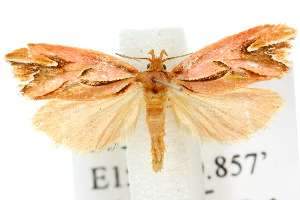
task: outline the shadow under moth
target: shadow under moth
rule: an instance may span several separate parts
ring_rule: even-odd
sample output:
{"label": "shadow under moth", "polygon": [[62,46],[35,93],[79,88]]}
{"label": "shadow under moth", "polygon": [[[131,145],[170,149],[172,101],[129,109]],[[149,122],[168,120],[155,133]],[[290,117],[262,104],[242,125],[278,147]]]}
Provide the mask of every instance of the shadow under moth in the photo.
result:
{"label": "shadow under moth", "polygon": [[5,56],[6,61],[12,64],[14,76],[25,84],[20,85],[22,94],[30,99],[37,100],[51,99],[36,114],[33,119],[33,124],[37,129],[46,133],[58,144],[64,145],[76,151],[87,152],[104,149],[118,142],[125,140],[134,133],[138,117],[142,106],[146,108],[146,120],[151,140],[152,167],[155,172],[162,170],[165,150],[164,140],[165,130],[165,113],[167,108],[172,108],[179,128],[198,138],[210,138],[220,141],[228,142],[246,138],[251,134],[267,126],[270,120],[283,104],[281,97],[273,90],[249,88],[247,86],[256,82],[270,80],[274,78],[281,78],[289,69],[286,57],[291,46],[290,42],[296,35],[296,30],[287,26],[281,25],[262,25],[225,38],[202,49],[190,55],[179,64],[171,72],[167,71],[164,62],[181,56],[163,58],[168,55],[163,49],[157,57],[152,49],[149,53],[151,58],[139,58],[120,55],[123,57],[137,60],[144,59],[149,61],[146,71],[139,71],[131,65],[115,57],[96,51],[58,45],[44,44],[28,44],[28,48],[17,49]]}

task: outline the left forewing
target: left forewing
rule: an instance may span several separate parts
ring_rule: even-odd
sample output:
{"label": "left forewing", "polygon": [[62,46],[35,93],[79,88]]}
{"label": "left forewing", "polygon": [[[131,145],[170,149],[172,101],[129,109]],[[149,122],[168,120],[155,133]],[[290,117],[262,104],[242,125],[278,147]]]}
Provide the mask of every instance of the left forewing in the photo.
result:
{"label": "left forewing", "polygon": [[107,147],[112,146],[119,142],[127,139],[131,134],[135,132],[135,128],[142,102],[141,90],[135,86],[131,91],[113,98],[94,101],[67,101],[53,100],[49,102],[37,112],[33,119],[33,123],[37,128],[37,130],[44,132],[54,140],[56,144],[67,146],[75,151],[88,152],[95,150],[101,150]]}
{"label": "left forewing", "polygon": [[246,138],[251,134],[267,126],[269,121],[282,106],[283,102],[280,96],[274,91],[264,89],[242,88],[236,90],[215,95],[205,95],[194,93],[184,90],[185,91],[170,90],[170,97],[176,120],[180,128],[199,138],[212,138],[220,141],[231,142],[242,138]]}
{"label": "left forewing", "polygon": [[32,99],[52,99],[75,100],[98,100],[106,97],[110,97],[123,92],[133,85],[135,74],[139,71],[133,67],[119,59],[103,53],[90,50],[64,46],[47,44],[42,43],[40,44],[28,44],[28,48],[24,48],[18,49],[6,55],[5,59],[13,65],[13,70],[15,77],[22,81],[27,81],[22,86],[21,92],[26,96]]}

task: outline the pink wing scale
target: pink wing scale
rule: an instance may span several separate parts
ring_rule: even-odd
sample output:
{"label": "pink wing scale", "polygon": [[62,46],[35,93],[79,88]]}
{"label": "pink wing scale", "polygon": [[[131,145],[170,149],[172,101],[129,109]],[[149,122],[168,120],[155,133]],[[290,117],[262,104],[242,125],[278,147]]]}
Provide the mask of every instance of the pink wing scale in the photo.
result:
{"label": "pink wing scale", "polygon": [[104,98],[108,98],[117,96],[117,95],[125,92],[129,89],[134,86],[134,84],[135,78],[127,78],[129,79],[120,80],[113,83],[106,84],[106,85],[95,86],[87,85],[80,83],[77,82],[69,83],[71,85],[65,84],[53,92],[46,94],[43,96],[37,96],[36,99],[55,99],[68,100],[72,100],[76,99],[76,101],[92,101],[99,100]]}
{"label": "pink wing scale", "polygon": [[[42,43],[38,44],[28,44],[30,51],[33,55],[37,54],[38,55],[43,55],[46,57],[57,57],[67,62],[79,64],[76,66],[71,67],[79,70],[88,66],[90,67],[94,67],[98,69],[102,69],[102,71],[106,70],[110,71],[111,70],[115,71],[122,70],[122,76],[115,76],[118,78],[124,78],[129,76],[138,72],[138,70],[132,66],[125,62],[115,57],[99,52],[91,50],[78,48],[74,47],[70,47],[59,45],[53,45]],[[114,79],[116,78],[111,78]],[[106,79],[109,80],[111,79]]]}

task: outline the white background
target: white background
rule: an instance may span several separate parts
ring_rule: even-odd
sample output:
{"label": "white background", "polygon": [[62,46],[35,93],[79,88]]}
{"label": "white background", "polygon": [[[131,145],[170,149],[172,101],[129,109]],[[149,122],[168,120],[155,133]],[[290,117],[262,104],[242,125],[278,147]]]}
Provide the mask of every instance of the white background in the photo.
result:
{"label": "white background", "polygon": [[[97,50],[110,54],[118,51],[118,37],[120,29],[143,29],[173,27],[181,27],[185,29],[189,51],[193,52],[208,44],[230,35],[258,25],[269,23],[273,24],[284,23],[300,30],[300,20],[298,1],[287,0],[283,1],[270,0],[264,1],[260,0],[244,1],[193,1],[189,0],[181,1],[130,1],[126,0],[118,1],[78,1],[74,0],[70,1],[54,0],[46,1],[29,0],[25,1],[1,0],[0,5],[0,57],[14,49],[24,47],[28,43],[37,43],[41,42],[66,45]],[[33,102],[21,97],[16,88],[17,82],[12,77],[9,65],[0,58],[0,121],[1,129],[0,150],[1,154],[0,177],[0,199],[15,199],[48,200],[75,199],[74,194],[71,153],[62,148],[53,148],[52,143],[44,134],[34,132],[30,126],[30,119],[38,108],[44,102]],[[294,63],[294,67],[296,90],[296,103],[300,98],[300,48],[299,39],[294,42],[293,54],[290,58]],[[299,119],[300,110],[298,105],[297,114]]]}

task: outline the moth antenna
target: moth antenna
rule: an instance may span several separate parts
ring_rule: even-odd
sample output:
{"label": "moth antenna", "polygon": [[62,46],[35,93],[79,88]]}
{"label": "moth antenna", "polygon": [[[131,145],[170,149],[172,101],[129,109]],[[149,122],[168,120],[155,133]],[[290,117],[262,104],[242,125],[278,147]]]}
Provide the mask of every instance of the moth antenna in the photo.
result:
{"label": "moth antenna", "polygon": [[177,90],[182,91],[182,88],[178,86],[172,84],[159,80],[155,78],[152,78],[152,81],[165,85],[173,88]]}
{"label": "moth antenna", "polygon": [[121,57],[127,58],[130,59],[136,60],[140,62],[141,62],[140,59],[145,59],[150,61],[152,59],[148,58],[144,58],[132,57],[124,55],[118,53],[114,53],[117,55]]}
{"label": "moth antenna", "polygon": [[169,60],[181,57],[187,56],[192,54],[194,53],[189,53],[187,54],[173,57],[171,57],[161,60],[164,62],[168,60]]}

